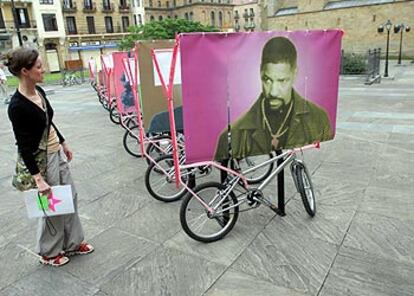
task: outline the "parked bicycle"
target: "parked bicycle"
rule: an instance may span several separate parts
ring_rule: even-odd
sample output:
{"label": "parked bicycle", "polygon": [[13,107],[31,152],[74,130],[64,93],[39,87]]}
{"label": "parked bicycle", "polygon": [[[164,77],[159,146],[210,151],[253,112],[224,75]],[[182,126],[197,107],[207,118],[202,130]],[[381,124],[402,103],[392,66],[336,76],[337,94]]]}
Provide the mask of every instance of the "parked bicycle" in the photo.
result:
{"label": "parked bicycle", "polygon": [[66,71],[64,74],[62,82],[63,86],[66,86],[77,85],[81,84],[81,80],[79,76],[74,71],[68,72],[70,71]]}
{"label": "parked bicycle", "polygon": [[[297,190],[301,196],[306,211],[312,218],[316,212],[316,202],[310,175],[303,161],[297,159],[297,152],[317,145],[311,145],[300,149],[289,150],[262,163],[239,173],[233,174],[228,176],[224,183],[212,182],[201,184],[193,189],[193,193],[188,193],[184,198],[181,205],[180,214],[180,219],[183,230],[192,238],[198,241],[205,242],[212,242],[221,239],[231,231],[237,221],[240,212],[246,211],[254,209],[263,204],[278,214],[279,210],[276,205],[272,203],[270,199],[264,196],[263,189],[286,167],[290,164],[291,174]],[[247,180],[242,176],[273,163],[282,158],[283,162],[256,188],[249,188]],[[244,208],[240,209],[243,204]]]}

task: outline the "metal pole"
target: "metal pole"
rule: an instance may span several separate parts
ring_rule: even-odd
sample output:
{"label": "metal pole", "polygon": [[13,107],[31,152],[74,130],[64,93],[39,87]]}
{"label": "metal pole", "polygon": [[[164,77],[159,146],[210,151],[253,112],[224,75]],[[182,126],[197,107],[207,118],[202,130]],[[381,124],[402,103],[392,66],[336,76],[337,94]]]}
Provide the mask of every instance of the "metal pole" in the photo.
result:
{"label": "metal pole", "polygon": [[11,0],[12,11],[14,23],[16,30],[17,38],[18,36],[19,45],[22,46],[23,44],[22,40],[21,35],[19,24],[17,19],[17,15],[16,10],[14,3],[14,0]]}
{"label": "metal pole", "polygon": [[401,30],[400,37],[400,44],[399,53],[398,62],[399,66],[401,64],[402,52],[402,43],[404,27],[402,25],[400,29]]}
{"label": "metal pole", "polygon": [[389,43],[390,29],[387,29],[387,40],[386,53],[385,70],[384,77],[388,77],[388,64],[389,48]]}
{"label": "metal pole", "polygon": [[[284,178],[284,170],[280,170],[282,171],[278,174],[277,182],[278,190],[278,213],[280,216],[284,216],[286,215],[285,210],[285,197]],[[284,159],[282,158],[277,161],[277,165],[280,166],[283,162]],[[277,150],[276,153],[278,155],[282,154],[282,152],[281,150]]]}

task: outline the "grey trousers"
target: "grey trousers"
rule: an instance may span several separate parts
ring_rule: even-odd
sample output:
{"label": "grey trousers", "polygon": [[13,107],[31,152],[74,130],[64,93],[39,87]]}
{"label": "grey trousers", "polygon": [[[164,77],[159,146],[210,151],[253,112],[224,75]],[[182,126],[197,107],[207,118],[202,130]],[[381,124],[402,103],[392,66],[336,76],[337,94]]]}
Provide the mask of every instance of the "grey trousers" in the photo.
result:
{"label": "grey trousers", "polygon": [[77,193],[71,175],[67,159],[61,147],[60,151],[56,153],[48,154],[47,173],[46,181],[50,186],[63,185],[71,185],[74,203],[75,213],[66,215],[48,217],[56,230],[56,234],[53,236],[48,229],[46,225],[46,218],[40,218],[38,223],[36,252],[41,256],[54,257],[65,251],[71,251],[76,250],[84,239],[83,231],[78,214],[77,203]]}

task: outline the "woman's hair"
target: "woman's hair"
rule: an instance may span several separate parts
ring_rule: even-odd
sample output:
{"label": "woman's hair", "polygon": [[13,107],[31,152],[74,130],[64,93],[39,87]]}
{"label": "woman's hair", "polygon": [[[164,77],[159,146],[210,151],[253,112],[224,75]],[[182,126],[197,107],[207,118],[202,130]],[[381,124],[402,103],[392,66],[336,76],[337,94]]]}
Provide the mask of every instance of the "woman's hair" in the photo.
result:
{"label": "woman's hair", "polygon": [[39,54],[37,50],[30,48],[25,48],[21,47],[10,51],[4,56],[1,58],[5,60],[4,65],[8,67],[8,70],[15,76],[19,76],[20,72],[23,68],[30,70],[34,66]]}

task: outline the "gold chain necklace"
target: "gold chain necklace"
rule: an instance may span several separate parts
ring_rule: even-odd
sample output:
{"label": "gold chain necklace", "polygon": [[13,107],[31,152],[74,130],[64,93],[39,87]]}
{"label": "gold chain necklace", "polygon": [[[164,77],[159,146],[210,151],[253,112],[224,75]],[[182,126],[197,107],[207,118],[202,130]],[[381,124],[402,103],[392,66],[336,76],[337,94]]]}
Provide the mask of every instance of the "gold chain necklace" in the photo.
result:
{"label": "gold chain necklace", "polygon": [[279,137],[284,135],[287,131],[289,127],[282,128],[284,127],[286,123],[293,106],[293,103],[291,103],[288,111],[281,125],[278,130],[275,134],[273,133],[265,112],[264,107],[264,103],[265,99],[263,99],[261,103],[261,109],[264,120],[265,125],[271,135],[272,139],[271,143],[273,148],[276,150],[279,142]]}

